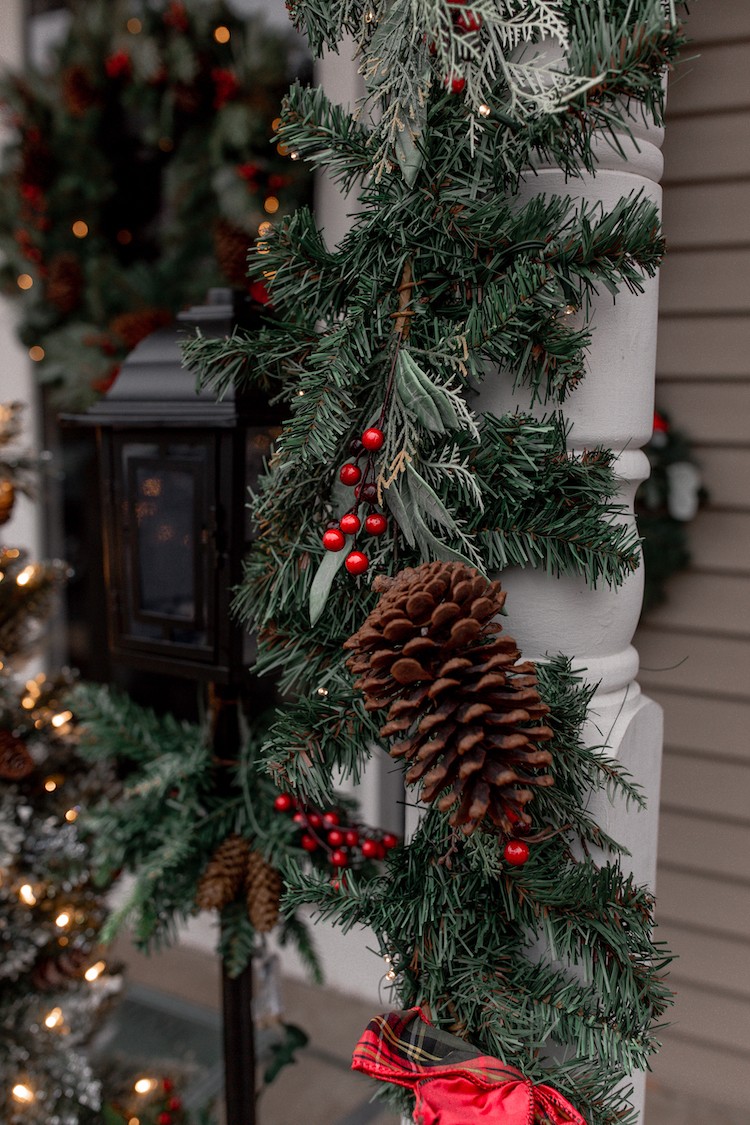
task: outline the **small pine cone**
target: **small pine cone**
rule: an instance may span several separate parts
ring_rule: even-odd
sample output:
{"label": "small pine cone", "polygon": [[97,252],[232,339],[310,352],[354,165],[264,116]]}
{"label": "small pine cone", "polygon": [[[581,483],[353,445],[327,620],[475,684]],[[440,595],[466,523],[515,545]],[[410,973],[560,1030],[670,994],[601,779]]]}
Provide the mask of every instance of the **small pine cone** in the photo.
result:
{"label": "small pine cone", "polygon": [[62,99],[65,107],[73,117],[81,117],[98,102],[98,96],[92,81],[92,77],[88,69],[80,64],[69,66],[62,74],[61,79]]}
{"label": "small pine cone", "polygon": [[236,834],[232,834],[216,849],[199,882],[196,894],[196,905],[203,910],[221,910],[235,899],[242,886],[248,863],[249,846],[246,839]]}
{"label": "small pine cone", "polygon": [[33,986],[41,991],[57,991],[70,982],[81,977],[91,957],[90,951],[82,949],[73,949],[62,953],[56,957],[46,957],[37,962],[32,971],[31,978]]}
{"label": "small pine cone", "polygon": [[217,262],[219,267],[232,286],[246,287],[248,267],[247,260],[251,237],[245,230],[230,223],[224,219],[219,219],[214,226],[214,250]]}
{"label": "small pine cone", "polygon": [[7,780],[19,780],[28,776],[34,770],[34,761],[23,740],[19,738],[10,731],[6,729],[0,731],[0,778]]}
{"label": "small pine cone", "polygon": [[16,496],[16,491],[13,482],[7,479],[2,479],[0,482],[0,524],[4,524],[10,519],[15,502]]}
{"label": "small pine cone", "polygon": [[499,582],[491,582],[463,563],[432,562],[400,572],[395,578],[377,578],[372,587],[384,595],[359,630],[343,646],[353,652],[347,663],[365,697],[366,710],[387,710],[387,721],[379,733],[392,741],[390,755],[411,762],[405,781],[422,784],[420,799],[445,811],[458,803],[449,820],[469,835],[487,817],[508,836],[518,826],[532,823],[524,808],[533,797],[534,787],[553,785],[553,777],[543,769],[553,761],[549,751],[537,745],[552,738],[552,730],[538,722],[549,710],[539,697],[534,664],[518,662],[520,653],[513,638],[501,635],[502,627],[495,619],[506,599]]}
{"label": "small pine cone", "polygon": [[110,331],[119,338],[130,351],[144,338],[159,329],[172,323],[173,315],[169,310],[156,307],[149,307],[128,313],[121,314],[112,320],[109,326]]}
{"label": "small pine cone", "polygon": [[258,933],[269,933],[278,922],[282,883],[279,872],[267,862],[261,853],[254,850],[249,855],[245,881],[249,919]]}
{"label": "small pine cone", "polygon": [[61,253],[53,257],[49,263],[46,290],[47,299],[63,314],[69,314],[79,305],[83,289],[83,273],[79,260],[73,253]]}

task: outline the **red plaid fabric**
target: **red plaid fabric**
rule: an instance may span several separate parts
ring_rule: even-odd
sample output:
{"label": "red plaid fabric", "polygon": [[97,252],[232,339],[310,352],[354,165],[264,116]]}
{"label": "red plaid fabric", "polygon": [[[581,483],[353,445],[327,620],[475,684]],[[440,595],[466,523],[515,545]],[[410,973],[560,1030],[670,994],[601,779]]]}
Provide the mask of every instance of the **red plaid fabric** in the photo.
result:
{"label": "red plaid fabric", "polygon": [[377,1015],[368,1025],[354,1050],[352,1067],[374,1078],[410,1087],[416,1094],[415,1121],[423,1125],[585,1125],[584,1119],[564,1097],[548,1085],[535,1085],[519,1071],[495,1058],[480,1055],[476,1049],[457,1037],[433,1027],[418,1008]]}

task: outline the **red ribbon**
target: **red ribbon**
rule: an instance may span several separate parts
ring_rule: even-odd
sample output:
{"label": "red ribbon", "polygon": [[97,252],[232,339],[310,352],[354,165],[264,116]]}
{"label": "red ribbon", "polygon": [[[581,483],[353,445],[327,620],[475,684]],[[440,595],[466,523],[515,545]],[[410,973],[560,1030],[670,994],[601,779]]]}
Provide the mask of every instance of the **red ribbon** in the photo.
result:
{"label": "red ribbon", "polygon": [[416,1097],[414,1119],[420,1125],[471,1125],[475,1122],[496,1125],[587,1125],[581,1115],[559,1092],[544,1084],[535,1085],[519,1071],[495,1058],[481,1055],[466,1042],[431,1026],[418,1008],[377,1016],[369,1023],[354,1051],[352,1067],[374,1078],[399,1084],[412,1089]]}

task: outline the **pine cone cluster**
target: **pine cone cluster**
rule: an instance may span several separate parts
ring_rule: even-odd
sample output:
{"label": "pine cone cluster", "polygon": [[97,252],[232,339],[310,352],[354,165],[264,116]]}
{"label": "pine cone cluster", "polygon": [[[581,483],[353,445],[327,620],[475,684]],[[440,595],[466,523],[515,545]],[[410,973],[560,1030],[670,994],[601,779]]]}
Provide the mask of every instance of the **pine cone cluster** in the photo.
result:
{"label": "pine cone cluster", "polygon": [[232,224],[224,219],[219,219],[214,226],[213,240],[216,259],[220,269],[232,286],[243,287],[247,286],[247,273],[248,269],[247,260],[251,236],[243,229]]}
{"label": "pine cone cluster", "polygon": [[520,650],[495,619],[507,597],[497,581],[490,582],[468,564],[435,562],[403,570],[394,578],[377,578],[372,587],[383,595],[361,628],[343,646],[353,653],[347,663],[365,697],[367,711],[387,710],[387,721],[379,733],[392,741],[390,755],[410,763],[405,780],[410,784],[421,783],[420,799],[445,811],[454,808],[449,822],[469,836],[486,817],[507,836],[532,822],[524,807],[533,799],[535,787],[553,785],[553,777],[546,770],[553,760],[549,750],[538,745],[552,738],[552,731],[540,721],[549,710],[539,696],[534,664],[520,661]]}
{"label": "pine cone cluster", "polygon": [[83,272],[78,258],[73,253],[61,253],[54,256],[49,263],[46,290],[47,299],[63,314],[69,314],[80,304],[83,288]]}
{"label": "pine cone cluster", "polygon": [[282,884],[278,871],[268,863],[259,851],[251,849],[246,839],[233,833],[215,851],[200,880],[196,896],[196,903],[201,910],[221,910],[235,900],[244,888],[249,918],[257,932],[266,933],[273,929],[278,921]]}
{"label": "pine cone cluster", "polygon": [[34,761],[26,746],[25,742],[7,729],[0,729],[0,777],[4,780],[20,780],[32,773],[34,768]]}

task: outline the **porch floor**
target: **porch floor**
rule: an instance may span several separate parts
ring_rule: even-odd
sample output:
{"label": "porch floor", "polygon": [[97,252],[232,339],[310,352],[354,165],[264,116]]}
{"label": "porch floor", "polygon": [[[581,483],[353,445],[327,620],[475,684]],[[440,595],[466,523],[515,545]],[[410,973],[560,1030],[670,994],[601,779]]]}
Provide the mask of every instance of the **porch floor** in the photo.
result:
{"label": "porch floor", "polygon": [[[219,1003],[219,974],[216,959],[203,951],[181,946],[147,958],[141,954],[123,939],[114,946],[112,959],[126,963],[127,994],[110,1046],[133,1059],[164,1059],[186,1068],[186,1104],[195,1109],[220,1096],[222,1080]],[[399,1125],[399,1119],[372,1098],[377,1085],[350,1071],[351,1049],[374,1012],[373,1005],[329,989],[322,989],[292,980],[283,981],[284,1018],[304,1029],[311,1041],[263,1094],[258,1107],[258,1125],[389,1125]],[[721,1121],[723,1125],[746,1125],[746,1111],[711,1105],[662,1087],[655,1081],[648,1081],[645,1125],[705,1125],[705,1121]]]}

